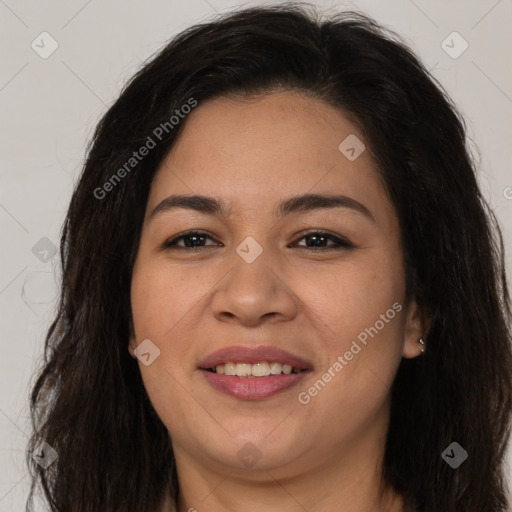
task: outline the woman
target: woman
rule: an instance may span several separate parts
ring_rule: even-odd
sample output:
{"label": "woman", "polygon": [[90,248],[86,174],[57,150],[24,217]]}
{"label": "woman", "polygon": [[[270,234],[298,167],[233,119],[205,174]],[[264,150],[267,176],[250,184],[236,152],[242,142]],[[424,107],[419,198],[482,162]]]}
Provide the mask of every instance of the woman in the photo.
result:
{"label": "woman", "polygon": [[[52,510],[122,512],[255,510],[495,512],[507,510],[504,456],[511,425],[512,365],[509,304],[499,228],[477,185],[475,167],[466,148],[464,124],[450,100],[409,49],[397,37],[363,15],[348,12],[323,22],[306,6],[281,6],[245,9],[184,31],[138,72],[100,122],[70,204],[61,241],[63,277],[59,310],[46,338],[46,360],[31,395],[34,429],[27,459],[33,471],[32,493],[39,479]],[[31,454],[47,442],[39,456],[55,454],[52,464],[39,464]]]}

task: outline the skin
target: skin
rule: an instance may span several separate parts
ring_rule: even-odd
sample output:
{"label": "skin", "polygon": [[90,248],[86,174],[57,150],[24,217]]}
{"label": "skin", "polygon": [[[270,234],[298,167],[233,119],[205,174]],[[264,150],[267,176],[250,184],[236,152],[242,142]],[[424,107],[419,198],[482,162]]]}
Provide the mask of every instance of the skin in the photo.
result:
{"label": "skin", "polygon": [[[148,366],[138,363],[149,398],[171,437],[180,481],[178,511],[260,511],[266,507],[275,510],[325,512],[335,510],[358,512],[404,510],[400,497],[381,484],[382,460],[389,421],[390,389],[402,358],[417,357],[422,352],[417,340],[426,334],[422,314],[415,302],[405,303],[405,278],[398,217],[382,185],[368,149],[351,162],[337,148],[350,133],[365,141],[361,133],[340,111],[319,100],[294,92],[280,90],[250,99],[222,98],[201,103],[188,115],[182,132],[156,175],[151,187],[139,249],[133,272],[131,295],[135,334],[129,343],[130,354],[147,337],[160,349],[160,356]],[[299,385],[266,399],[247,401],[222,394],[209,386],[197,365],[208,354],[220,348],[243,343],[250,345],[275,345],[309,360],[314,370]],[[311,387],[366,328],[370,327],[397,302],[403,307],[307,405],[299,402],[297,395]],[[277,219],[271,211],[281,200],[306,193],[343,194],[365,205],[374,220],[350,208],[335,208],[296,213]],[[233,215],[222,218],[182,208],[164,212],[149,220],[149,213],[170,194],[200,194],[223,199]],[[348,240],[357,247],[320,251],[303,231],[325,231]],[[196,251],[184,248],[185,240],[176,241],[182,248],[162,249],[164,242],[187,230],[203,230],[211,237],[198,241]],[[248,264],[235,250],[248,235],[254,238],[264,250],[254,262]],[[262,458],[249,468],[237,456],[248,441],[256,446]],[[335,247],[335,240],[325,239],[318,247]]]}

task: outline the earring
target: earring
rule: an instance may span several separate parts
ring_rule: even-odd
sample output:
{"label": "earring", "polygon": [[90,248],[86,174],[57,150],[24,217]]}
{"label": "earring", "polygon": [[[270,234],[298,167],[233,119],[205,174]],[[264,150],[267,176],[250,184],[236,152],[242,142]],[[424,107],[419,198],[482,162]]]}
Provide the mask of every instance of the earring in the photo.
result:
{"label": "earring", "polygon": [[425,340],[424,342],[423,338],[421,338],[417,341],[422,345],[421,350],[421,352],[424,353],[425,351]]}

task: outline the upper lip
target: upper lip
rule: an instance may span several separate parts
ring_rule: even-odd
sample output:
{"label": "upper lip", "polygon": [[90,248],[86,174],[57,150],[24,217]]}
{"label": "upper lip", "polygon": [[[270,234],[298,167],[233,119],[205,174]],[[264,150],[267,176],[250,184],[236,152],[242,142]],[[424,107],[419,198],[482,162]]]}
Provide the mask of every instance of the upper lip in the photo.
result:
{"label": "upper lip", "polygon": [[299,369],[309,369],[313,366],[302,358],[287,351],[274,346],[265,346],[261,345],[257,346],[236,345],[234,346],[226,347],[218,350],[210,354],[200,362],[199,367],[201,369],[215,368],[217,365],[224,364],[228,362],[253,364],[264,361],[273,362],[278,362],[290,365],[294,368]]}

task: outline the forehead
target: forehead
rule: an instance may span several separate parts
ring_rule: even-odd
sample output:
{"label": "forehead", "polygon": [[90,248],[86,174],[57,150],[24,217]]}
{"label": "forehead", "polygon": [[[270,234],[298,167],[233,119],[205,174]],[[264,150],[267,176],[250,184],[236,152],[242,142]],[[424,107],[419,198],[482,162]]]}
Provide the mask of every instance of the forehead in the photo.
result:
{"label": "forehead", "polygon": [[275,92],[251,98],[218,98],[200,103],[186,118],[181,132],[154,178],[148,205],[148,211],[170,194],[199,194],[224,198],[226,203],[236,211],[240,209],[258,211],[264,204],[281,202],[283,198],[308,193],[340,193],[369,205],[379,217],[392,216],[392,209],[369,151],[365,150],[355,159],[351,160],[339,148],[345,140],[365,142],[360,130],[339,110],[321,101],[296,92]]}
{"label": "forehead", "polygon": [[[277,165],[292,161],[297,172],[297,166],[312,167],[312,158],[322,163],[328,162],[335,163],[341,155],[338,148],[341,141],[352,134],[362,139],[360,132],[340,111],[322,101],[297,92],[281,91],[249,98],[233,97],[212,99],[198,105],[186,119],[184,128],[175,144],[169,160],[176,162],[181,159],[200,161],[215,156],[216,162],[228,163],[227,167],[251,167],[263,160],[267,160],[267,168],[273,162]],[[294,171],[287,166],[283,171]],[[247,155],[251,155],[251,161],[247,160]],[[264,173],[265,169],[260,169],[260,174]]]}

